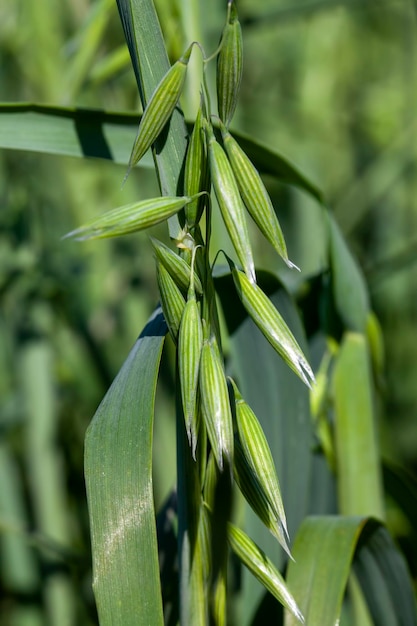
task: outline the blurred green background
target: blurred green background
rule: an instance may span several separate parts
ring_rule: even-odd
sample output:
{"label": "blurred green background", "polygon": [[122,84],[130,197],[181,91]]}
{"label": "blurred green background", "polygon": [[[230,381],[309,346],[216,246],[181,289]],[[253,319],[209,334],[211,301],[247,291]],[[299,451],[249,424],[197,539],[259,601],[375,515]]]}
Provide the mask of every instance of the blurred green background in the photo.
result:
{"label": "blurred green background", "polygon": [[[158,193],[156,178],[151,169],[136,169],[121,190],[125,168],[108,162],[5,150],[0,151],[0,399],[0,622],[6,626],[96,624],[92,593],[88,524],[83,475],[83,441],[88,422],[158,300],[153,257],[145,233],[114,241],[78,243],[60,239],[66,232],[107,209]],[[413,0],[346,1],[240,0],[238,7],[244,34],[244,73],[242,91],[233,126],[287,156],[322,189],[365,274],[374,309],[382,325],[386,351],[385,373],[377,404],[382,454],[417,473],[417,171],[417,2]],[[114,0],[36,0],[0,1],[0,98],[2,102],[29,102],[120,111],[140,111],[139,98]],[[192,38],[201,40],[208,53],[215,48],[225,19],[225,1],[158,0],[157,7],[171,59],[176,59]],[[290,256],[307,278],[323,268],[323,242],[314,217],[318,207],[303,193],[283,186],[272,189],[288,239]],[[155,430],[155,499],[158,507],[172,486],[175,469],[175,446],[172,369],[172,351],[168,342],[158,391]],[[290,281],[281,264],[260,242],[255,242],[257,265],[274,270]],[[195,79],[192,72],[182,106],[191,119],[196,112]],[[169,240],[164,225],[154,231],[164,241]],[[225,238],[219,225],[215,235],[222,246]],[[403,532],[392,510],[392,526]]]}

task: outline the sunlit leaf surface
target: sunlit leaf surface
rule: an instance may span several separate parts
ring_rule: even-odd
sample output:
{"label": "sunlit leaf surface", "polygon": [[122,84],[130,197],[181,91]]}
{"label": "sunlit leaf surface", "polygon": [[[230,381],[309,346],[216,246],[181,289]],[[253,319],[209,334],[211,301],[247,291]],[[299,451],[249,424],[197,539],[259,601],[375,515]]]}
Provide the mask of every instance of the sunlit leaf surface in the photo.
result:
{"label": "sunlit leaf surface", "polygon": [[149,626],[163,623],[152,484],[152,445],[154,398],[159,365],[166,329],[162,314],[158,309],[149,321],[98,409],[86,435],[85,468],[93,552],[93,583],[101,626],[108,626],[116,624]]}

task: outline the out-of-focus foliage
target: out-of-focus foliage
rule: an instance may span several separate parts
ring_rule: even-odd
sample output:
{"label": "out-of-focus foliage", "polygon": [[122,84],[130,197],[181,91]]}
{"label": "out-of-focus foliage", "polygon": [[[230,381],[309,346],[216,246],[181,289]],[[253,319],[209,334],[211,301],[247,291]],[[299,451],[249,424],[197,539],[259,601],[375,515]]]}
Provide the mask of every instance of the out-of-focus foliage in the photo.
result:
{"label": "out-of-focus foliage", "polygon": [[[60,236],[108,209],[156,194],[156,176],[149,170],[135,170],[121,191],[124,168],[109,163],[9,151],[0,152],[0,371],[0,620],[2,624],[96,624],[91,587],[90,546],[83,474],[83,443],[86,426],[158,300],[151,246],[144,234],[104,244],[63,242]],[[244,40],[244,73],[241,95],[232,126],[286,154],[324,190],[326,199],[365,272],[373,308],[378,314],[385,342],[385,365],[376,372],[379,384],[377,406],[379,435],[384,456],[407,470],[407,480],[399,480],[398,472],[388,465],[383,479],[395,495],[387,504],[387,526],[400,542],[415,579],[417,547],[415,532],[410,527],[413,511],[403,514],[408,494],[416,492],[412,474],[417,468],[417,304],[416,281],[417,183],[416,171],[417,121],[417,6],[412,0],[340,1],[239,0]],[[139,100],[114,0],[22,1],[0,5],[0,100],[139,111]],[[306,194],[273,183],[269,188],[278,207],[291,258],[302,270],[302,280],[325,267],[325,233],[317,216],[320,209]],[[207,50],[215,48],[224,18],[224,2],[211,3],[159,0],[156,4],[171,58],[176,59],[191,39],[202,39]],[[158,390],[154,439],[155,499],[158,508],[173,484],[175,420],[172,407],[172,356],[168,340]],[[256,246],[256,263],[279,273],[289,286],[296,288],[293,277],[260,239]],[[315,322],[309,317],[308,294],[300,293],[307,331]],[[184,110],[193,118],[196,103],[185,97]],[[220,246],[227,240],[219,223],[215,236]],[[167,239],[165,227],[157,227],[158,238]]]}

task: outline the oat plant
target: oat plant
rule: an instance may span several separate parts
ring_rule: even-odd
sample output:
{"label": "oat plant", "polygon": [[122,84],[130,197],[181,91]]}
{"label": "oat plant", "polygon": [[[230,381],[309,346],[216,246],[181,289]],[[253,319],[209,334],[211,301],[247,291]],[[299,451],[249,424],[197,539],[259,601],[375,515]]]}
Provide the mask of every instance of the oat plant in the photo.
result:
{"label": "oat plant", "polygon": [[[291,557],[284,506],[271,452],[257,417],[244,400],[233,379],[227,379],[215,283],[215,269],[222,251],[211,249],[212,212],[219,209],[235,253],[234,259],[223,253],[243,307],[278,354],[308,387],[314,382],[314,374],[295,337],[257,281],[248,224],[248,214],[290,268],[285,241],[271,201],[255,166],[228,131],[237,104],[242,76],[243,35],[234,2],[229,2],[218,49],[209,56],[198,42],[192,42],[179,60],[169,68],[148,97],[138,60],[138,77],[144,100],[144,111],[131,153],[127,175],[151,147],[158,152],[161,141],[175,140],[174,128],[168,127],[184,87],[189,59],[193,53],[201,58],[200,108],[183,156],[176,155],[177,173],[158,197],[117,208],[67,234],[79,240],[125,236],[171,219],[172,248],[153,238],[161,305],[142,334],[135,349],[94,418],[86,440],[86,473],[91,515],[94,562],[94,587],[101,621],[117,610],[133,623],[159,623],[162,619],[162,604],[157,594],[158,572],[150,471],[152,408],[158,362],[165,333],[168,329],[177,350],[178,551],[179,555],[180,621],[184,624],[226,623],[230,550],[301,623],[305,620],[278,569],[244,531],[232,524],[232,506],[224,508],[223,496],[231,503],[235,485],[284,550]],[[115,429],[114,420],[125,419],[124,402],[134,402],[148,434],[147,451],[126,442],[139,460],[113,451],[111,471],[97,465],[97,446],[114,446],[113,437],[101,430]],[[209,63],[216,63],[217,110],[212,110],[205,69]],[[119,9],[126,32],[136,36],[131,5],[119,1]],[[127,467],[124,485],[120,484],[121,463]],[[164,172],[163,147],[157,170]],[[137,398],[128,397],[136,380]],[[143,422],[144,402],[148,413],[148,425]],[[117,479],[118,495],[111,492]],[[126,581],[121,573],[120,567],[130,576]],[[131,53],[136,59],[136,48],[131,45]],[[148,549],[143,552],[144,536]]]}
{"label": "oat plant", "polygon": [[[373,501],[356,510],[356,498],[344,500],[342,483],[340,511],[347,517],[305,519],[293,548],[279,478],[264,429],[244,393],[248,378],[264,366],[255,353],[234,368],[232,358],[226,369],[225,330],[218,307],[220,300],[229,333],[233,311],[253,324],[239,340],[243,345],[257,327],[283,364],[283,379],[302,381],[295,392],[305,399],[312,388],[312,400],[334,383],[337,405],[345,383],[343,353],[348,352],[366,368],[366,347],[354,337],[343,342],[333,383],[328,370],[319,371],[325,382],[318,388],[311,366],[275,300],[270,297],[279,284],[256,270],[249,226],[249,220],[294,273],[298,270],[289,257],[279,218],[256,165],[230,129],[239,100],[243,63],[242,31],[234,0],[225,5],[225,24],[216,50],[207,52],[199,42],[189,42],[182,56],[171,67],[167,60],[152,2],[118,0],[118,6],[144,108],[124,181],[148,150],[152,148],[162,196],[119,207],[77,228],[67,236],[82,240],[125,236],[167,221],[171,245],[152,238],[160,303],[95,415],[87,433],[85,466],[92,535],[94,590],[101,624],[143,624],[222,625],[243,619],[233,604],[240,587],[234,573],[243,567],[285,608],[285,623],[334,624],[339,618],[350,566],[357,553],[357,577],[373,611],[366,584],[372,566],[361,553],[361,545],[371,552],[379,534],[391,546],[381,522],[384,517],[378,462],[374,464],[368,486],[373,492]],[[152,439],[154,399],[162,348],[168,332],[176,348],[176,375],[177,487],[156,521],[152,491]],[[197,55],[201,64],[200,83],[195,86],[201,104],[188,134],[179,106],[191,55]],[[238,499],[245,501],[276,544],[270,555],[259,544],[233,506]],[[328,567],[335,553],[334,541],[343,543],[343,558],[335,561],[335,590],[327,596],[313,575],[321,560],[316,551],[322,549]],[[234,251],[231,256],[212,245],[213,212],[219,211]],[[164,531],[174,516],[178,571],[167,566],[168,540]],[[313,192],[300,174],[282,162],[285,178]],[[206,68],[215,63],[216,103],[212,102],[213,87],[208,83]],[[413,613],[408,582],[401,584],[408,610]],[[327,215],[329,233],[335,232],[330,248],[338,237],[336,227]],[[360,592],[352,592],[357,612],[361,608]],[[336,248],[333,271],[336,276],[340,250]],[[287,582],[282,573],[286,562],[290,563]],[[371,417],[367,441],[374,439]],[[322,416],[319,396],[316,420]],[[396,602],[395,583],[389,591]],[[399,564],[403,580],[408,578]],[[343,446],[336,452],[343,458]],[[308,494],[305,482],[301,493]]]}
{"label": "oat plant", "polygon": [[[161,195],[118,207],[71,231],[66,237],[81,241],[124,237],[166,223],[168,236],[164,241],[150,236],[148,250],[154,256],[159,302],[91,421],[85,441],[85,469],[93,558],[93,587],[100,626],[216,625],[303,624],[310,626],[416,624],[415,600],[408,570],[387,529],[382,465],[377,444],[374,398],[384,359],[379,325],[370,308],[366,282],[318,188],[278,153],[234,131],[233,124],[243,77],[243,37],[236,0],[224,2],[224,25],[214,50],[206,50],[198,41],[186,41],[181,55],[170,64],[152,0],[116,0],[143,107],[135,138],[118,133],[132,117],[96,112],[25,105],[1,106],[0,136],[8,147],[83,156],[99,156],[104,128],[111,150],[100,155],[127,164],[125,180],[152,155]],[[155,397],[164,342],[170,342],[175,354],[175,394],[171,404],[176,423],[177,482],[163,507],[155,512],[152,473],[153,460],[163,466],[164,458],[152,459]],[[307,276],[293,263],[281,226],[280,206],[272,199],[262,173],[297,188],[314,202],[323,265],[319,275]],[[254,237],[272,249],[292,291],[275,274],[255,266]],[[199,104],[192,121],[186,123],[179,104],[186,85],[195,90],[194,99]],[[404,515],[416,500],[405,481],[391,472],[391,484],[400,484]],[[214,223],[218,216],[223,222],[230,244],[227,251],[217,248]],[[199,68],[199,79],[186,84],[191,58]],[[7,125],[19,120],[21,132],[7,135]],[[78,132],[90,132],[81,152]]]}

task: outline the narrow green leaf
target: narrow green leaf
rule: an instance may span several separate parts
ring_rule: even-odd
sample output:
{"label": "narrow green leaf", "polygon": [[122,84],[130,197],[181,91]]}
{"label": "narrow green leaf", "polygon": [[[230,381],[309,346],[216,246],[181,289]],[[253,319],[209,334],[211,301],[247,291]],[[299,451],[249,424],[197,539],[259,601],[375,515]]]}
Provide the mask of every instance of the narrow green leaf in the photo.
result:
{"label": "narrow green leaf", "polygon": [[164,196],[146,200],[116,208],[89,222],[64,236],[74,238],[79,241],[120,236],[140,231],[155,225],[167,219],[178,212],[192,198],[184,197],[172,197]]}
{"label": "narrow green leaf", "polygon": [[373,388],[367,344],[364,336],[357,333],[346,333],[336,359],[333,385],[335,409],[335,437],[336,441],[337,477],[339,488],[339,504],[341,513],[345,515],[373,515],[381,520],[385,518],[384,510],[380,461],[377,444],[377,436],[373,403]]}
{"label": "narrow green leaf", "polygon": [[[417,622],[415,604],[409,576],[403,561],[382,524],[371,518],[326,516],[328,517],[306,517],[297,534],[293,548],[295,562],[290,562],[286,579],[309,626],[332,626],[339,623],[342,603],[348,578],[353,564],[376,624],[383,626],[415,625]],[[287,612],[285,616],[285,626],[295,626],[296,622],[293,616]]]}
{"label": "narrow green leaf", "polygon": [[[338,623],[340,615],[342,602],[357,541],[363,528],[367,523],[365,519],[359,518],[325,517],[307,517],[301,526],[297,534],[293,547],[294,562],[290,562],[287,575],[287,581],[302,612],[308,626],[333,626]],[[285,614],[285,626],[294,626],[297,622],[291,614]]]}
{"label": "narrow green leaf", "polygon": [[114,16],[114,4],[113,0],[100,0],[89,7],[84,23],[69,47],[75,49],[75,53],[73,57],[70,61],[69,67],[66,73],[66,98],[67,102],[74,102],[83,84],[89,76],[92,64],[97,54],[97,50],[102,44],[105,32],[109,22]]}
{"label": "narrow green leaf", "polygon": [[272,562],[258,546],[240,529],[231,523],[228,524],[228,537],[231,548],[241,561],[271,594],[289,610],[297,622],[304,623],[304,618],[289,588],[279,572],[275,567]]}
{"label": "narrow green leaf", "polygon": [[337,311],[347,330],[365,332],[369,313],[369,300],[364,279],[359,268],[348,247],[333,217],[327,212],[327,218],[329,222],[330,242],[330,265],[332,281],[333,298]]}
{"label": "narrow green leaf", "polygon": [[118,624],[137,626],[162,625],[163,621],[152,485],[152,441],[154,400],[159,364],[166,330],[161,311],[157,310],[151,318],[102,402],[87,432],[85,451],[85,469],[93,551],[93,584],[101,626]]}
{"label": "narrow green leaf", "polygon": [[417,622],[416,600],[411,578],[404,559],[386,529],[382,526],[378,526],[371,532],[364,534],[355,555],[354,570],[360,584],[374,623],[383,626],[416,626]]}
{"label": "narrow green leaf", "polygon": [[[82,158],[96,158],[110,160],[118,164],[127,165],[130,151],[140,117],[135,113],[109,113],[102,110],[45,106],[32,103],[15,103],[11,104],[0,104],[0,147],[3,148]],[[141,166],[149,168],[154,167],[151,154],[147,154],[141,162]]]}
{"label": "narrow green leaf", "polygon": [[2,558],[0,568],[1,576],[5,587],[21,594],[33,594],[41,583],[41,575],[37,566],[36,554],[30,544],[30,533],[24,529],[29,528],[27,505],[21,474],[21,469],[6,437],[0,442],[0,474],[3,478],[2,488],[0,492],[0,541]]}
{"label": "narrow green leaf", "polygon": [[385,350],[383,333],[381,325],[377,317],[374,312],[370,311],[367,319],[366,330],[366,334],[367,342],[369,346],[370,356],[372,363],[372,367],[377,385],[383,380],[385,363]]}
{"label": "narrow green leaf", "polygon": [[[109,112],[79,107],[75,109],[30,103],[0,103],[0,147],[2,148],[86,158],[91,157],[110,160],[127,166],[132,143],[141,117],[134,113]],[[300,188],[320,202],[323,198],[321,191],[310,181],[284,156],[247,136],[233,131],[233,135],[259,172],[270,175],[282,182]],[[178,182],[173,170],[175,161],[181,162],[181,153],[186,151],[186,129],[179,113],[180,120],[176,122],[177,110],[174,110],[169,127],[168,137],[161,152],[158,147],[157,163],[163,163],[164,175],[160,178],[163,189],[170,195],[175,194],[178,188]],[[181,145],[174,149],[171,144],[171,133],[180,121],[182,129],[179,135]],[[153,160],[147,153],[139,164],[143,167],[153,167]],[[188,131],[192,133],[192,124],[188,124]],[[154,41],[152,41],[152,53],[154,53]],[[166,71],[170,67],[164,65]]]}

